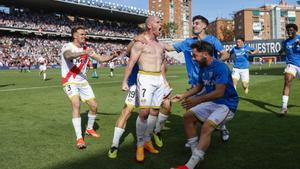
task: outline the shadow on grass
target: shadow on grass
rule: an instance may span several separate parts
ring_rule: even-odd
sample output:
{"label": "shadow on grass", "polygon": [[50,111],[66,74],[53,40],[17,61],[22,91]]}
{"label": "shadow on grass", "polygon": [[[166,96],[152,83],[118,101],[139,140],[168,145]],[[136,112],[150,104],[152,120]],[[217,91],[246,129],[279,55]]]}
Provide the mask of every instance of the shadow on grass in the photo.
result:
{"label": "shadow on grass", "polygon": [[[258,100],[251,99],[249,98],[239,97],[240,99],[248,102],[254,104],[254,105],[267,111],[268,112],[270,112],[276,114],[280,111],[281,107],[282,106],[272,104],[270,103]],[[300,107],[300,106],[294,105],[288,105],[288,108],[296,107]],[[275,111],[270,108],[267,107],[269,107],[278,108],[278,112]]]}
{"label": "shadow on grass", "polygon": [[[252,168],[266,169],[270,168],[275,169],[288,169],[299,168],[300,155],[300,144],[298,143],[300,139],[299,131],[300,125],[300,116],[289,116],[286,118],[278,118],[269,113],[238,110],[234,119],[227,124],[230,131],[230,140],[225,144],[221,142],[219,132],[215,132],[212,137],[212,142],[209,149],[206,153],[205,159],[198,168],[201,169],[230,169],[234,168],[241,169],[254,169]],[[184,164],[190,156],[190,151],[184,145],[186,141],[183,129],[182,117],[176,114],[170,115],[169,122],[165,125],[167,130],[163,130],[164,147],[160,149],[160,154],[156,155],[145,153],[146,158],[144,163],[139,163],[135,162],[135,143],[125,145],[121,144],[119,149],[118,158],[114,159],[107,158],[107,153],[108,149],[100,151],[89,156],[84,156],[84,153],[78,153],[78,158],[74,159],[68,159],[67,162],[58,164],[49,168],[54,169],[93,169],[97,168],[102,169],[165,169],[176,166],[180,164]],[[135,122],[137,113],[133,113],[133,116],[129,119],[125,134],[123,136],[124,140],[130,134],[135,135]],[[254,102],[259,105],[263,105],[266,103]],[[106,147],[110,147],[111,142],[107,143]],[[88,149],[83,151],[90,151]]]}
{"label": "shadow on grass", "polygon": [[7,84],[1,85],[0,86],[1,87],[14,86],[16,84],[12,83],[11,84]]}

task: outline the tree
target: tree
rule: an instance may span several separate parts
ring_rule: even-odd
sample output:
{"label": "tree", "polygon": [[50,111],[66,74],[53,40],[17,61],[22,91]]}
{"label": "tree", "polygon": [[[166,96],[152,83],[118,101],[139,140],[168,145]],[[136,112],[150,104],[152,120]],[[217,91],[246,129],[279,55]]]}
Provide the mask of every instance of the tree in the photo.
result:
{"label": "tree", "polygon": [[162,34],[163,32],[163,37],[168,38],[173,38],[176,31],[177,31],[178,27],[178,25],[174,22],[167,22],[169,23],[165,23],[163,26],[163,30]]}
{"label": "tree", "polygon": [[221,32],[222,36],[223,36],[222,41],[226,42],[233,41],[234,39],[234,31],[232,27],[233,27],[233,25],[226,23],[224,25],[220,27]]}

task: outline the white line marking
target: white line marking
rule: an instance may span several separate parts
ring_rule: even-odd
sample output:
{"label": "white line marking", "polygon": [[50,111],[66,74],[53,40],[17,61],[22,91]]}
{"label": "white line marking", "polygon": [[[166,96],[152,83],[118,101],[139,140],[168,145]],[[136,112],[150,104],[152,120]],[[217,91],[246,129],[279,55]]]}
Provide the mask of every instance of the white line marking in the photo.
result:
{"label": "white line marking", "polygon": [[[0,92],[7,92],[14,91],[29,90],[39,89],[52,88],[61,88],[64,86],[60,85],[53,85],[51,86],[42,86],[34,87],[20,88],[6,89],[0,90]],[[121,86],[121,82],[123,81],[103,81],[105,82],[100,82],[88,83],[92,85],[95,84],[105,84],[116,83],[120,83],[120,88]],[[177,77],[179,76],[167,76],[173,78]]]}

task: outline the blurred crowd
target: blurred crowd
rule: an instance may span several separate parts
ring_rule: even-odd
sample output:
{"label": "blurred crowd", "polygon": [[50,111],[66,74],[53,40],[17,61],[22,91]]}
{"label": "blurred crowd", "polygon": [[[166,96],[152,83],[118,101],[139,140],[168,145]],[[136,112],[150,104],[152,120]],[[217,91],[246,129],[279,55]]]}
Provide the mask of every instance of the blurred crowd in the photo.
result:
{"label": "blurred crowd", "polygon": [[5,11],[0,11],[0,27],[7,28],[14,28],[30,30],[51,32],[55,32],[59,33],[66,34],[71,32],[71,28],[77,25],[82,25],[87,28],[88,34],[93,35],[105,36],[116,37],[126,37],[130,38],[133,37],[143,30],[136,25],[131,23],[123,23],[114,21],[106,21],[95,19],[80,17],[69,16],[60,14],[55,14],[39,13],[23,9],[19,9],[9,14],[4,12]]}

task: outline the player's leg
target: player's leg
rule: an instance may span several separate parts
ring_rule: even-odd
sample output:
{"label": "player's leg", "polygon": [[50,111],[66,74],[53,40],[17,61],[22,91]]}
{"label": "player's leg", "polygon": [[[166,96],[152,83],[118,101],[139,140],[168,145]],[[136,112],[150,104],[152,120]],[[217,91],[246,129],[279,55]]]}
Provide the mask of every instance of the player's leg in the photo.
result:
{"label": "player's leg", "polygon": [[114,133],[113,138],[112,145],[108,153],[108,156],[111,158],[116,158],[117,156],[118,151],[119,143],[121,137],[125,131],[125,126],[126,128],[127,121],[131,115],[136,103],[136,85],[131,85],[133,86],[130,86],[127,96],[125,100],[125,104],[118,119],[117,120],[116,125],[114,129]]}
{"label": "player's leg", "polygon": [[284,81],[284,85],[282,95],[282,108],[280,112],[279,111],[279,115],[285,115],[287,114],[287,110],[289,95],[292,83],[293,80],[297,73],[297,72],[296,68],[292,65],[288,64],[285,69]]}
{"label": "player's leg", "polygon": [[249,90],[249,78],[250,80],[249,75],[249,69],[246,69],[242,71],[241,74],[242,85],[244,89],[245,94],[248,94]]}
{"label": "player's leg", "polygon": [[163,146],[163,142],[162,138],[161,131],[165,124],[171,112],[171,102],[169,98],[165,98],[163,101],[163,102],[159,111],[158,117],[157,119],[155,128],[153,134],[154,139],[155,143],[158,147],[162,147]]}
{"label": "player's leg", "polygon": [[95,97],[95,96],[92,89],[90,85],[80,86],[80,94],[82,101],[87,103],[89,107],[88,118],[87,127],[85,133],[85,134],[90,135],[94,137],[99,138],[100,136],[100,134],[96,133],[96,131],[94,129],[94,125],[96,117],[97,111],[97,103]]}
{"label": "player's leg", "polygon": [[237,88],[237,85],[240,78],[240,75],[238,69],[233,68],[232,71],[232,78],[235,89]]}
{"label": "player's leg", "polygon": [[65,93],[67,94],[71,102],[72,108],[72,123],[75,131],[76,137],[76,144],[77,148],[81,149],[86,148],[86,145],[84,141],[82,136],[82,132],[81,128],[82,128],[81,124],[80,107],[80,99],[77,86],[75,85],[66,85],[64,88]]}
{"label": "player's leg", "polygon": [[[207,151],[211,142],[211,136],[214,130],[220,125],[225,124],[227,121],[232,119],[234,114],[229,110],[227,106],[223,105],[218,105],[214,103],[210,102],[209,101],[205,108],[210,108],[210,112],[211,110],[212,112],[207,119],[203,124],[201,128],[200,139],[198,144],[194,150],[193,148],[192,155],[189,160],[184,166],[190,169],[191,168],[195,168],[198,163],[202,160],[204,159],[205,152]],[[197,117],[201,117],[201,111],[199,111],[201,107],[200,105],[198,108],[198,112],[194,112]]]}
{"label": "player's leg", "polygon": [[116,125],[114,129],[114,133],[111,147],[108,153],[109,158],[116,158],[118,153],[119,143],[122,136],[125,131],[125,129],[127,121],[131,115],[133,110],[134,110],[134,106],[132,106],[124,105],[124,106],[118,119],[116,123]]}

